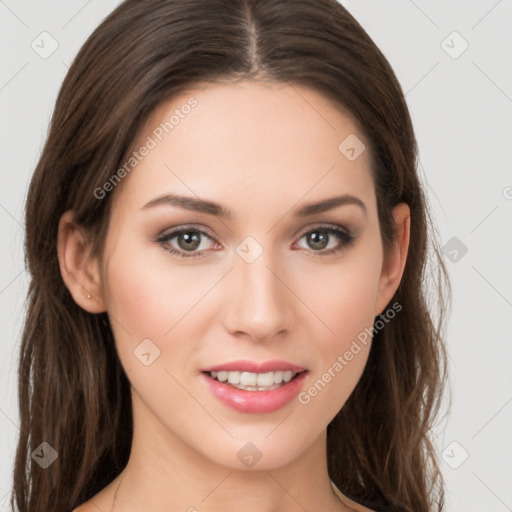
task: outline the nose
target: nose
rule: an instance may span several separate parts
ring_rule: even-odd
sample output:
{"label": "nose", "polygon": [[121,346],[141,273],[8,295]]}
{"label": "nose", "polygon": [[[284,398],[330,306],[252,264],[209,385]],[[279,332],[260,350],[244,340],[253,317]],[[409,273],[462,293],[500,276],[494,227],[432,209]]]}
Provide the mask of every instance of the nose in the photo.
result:
{"label": "nose", "polygon": [[269,341],[290,330],[293,320],[293,294],[286,285],[287,277],[280,266],[264,252],[256,261],[249,263],[240,258],[235,263],[235,268],[230,272],[227,305],[224,318],[226,329],[233,335],[250,339],[260,342]]}

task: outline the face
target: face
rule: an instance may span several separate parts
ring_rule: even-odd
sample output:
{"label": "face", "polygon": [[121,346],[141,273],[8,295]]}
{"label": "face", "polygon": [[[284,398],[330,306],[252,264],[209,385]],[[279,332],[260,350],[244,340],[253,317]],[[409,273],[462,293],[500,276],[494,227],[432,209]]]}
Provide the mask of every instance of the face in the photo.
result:
{"label": "face", "polygon": [[[317,440],[348,398],[362,375],[372,342],[354,342],[383,310],[392,293],[382,287],[383,257],[375,193],[366,150],[354,159],[365,139],[351,119],[317,93],[304,87],[243,82],[234,85],[212,84],[172,99],[154,111],[132,148],[138,152],[137,163],[114,190],[113,206],[102,263],[102,295],[114,332],[119,357],[131,383],[135,421],[143,435],[166,440],[208,460],[232,468],[244,468],[244,455],[262,454],[257,469],[269,469],[292,462]],[[235,388],[241,377],[243,386],[261,386],[261,390]],[[348,136],[355,153],[341,144]],[[178,205],[175,196],[185,198]],[[327,205],[322,202],[341,197]]]}

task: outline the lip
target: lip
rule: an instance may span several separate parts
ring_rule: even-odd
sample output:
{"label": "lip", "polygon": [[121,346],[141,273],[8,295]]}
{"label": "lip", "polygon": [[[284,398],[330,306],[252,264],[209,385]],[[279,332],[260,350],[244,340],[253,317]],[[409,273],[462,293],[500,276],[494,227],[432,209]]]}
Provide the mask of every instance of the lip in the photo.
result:
{"label": "lip", "polygon": [[[212,394],[224,404],[240,412],[251,413],[268,413],[276,411],[282,408],[291,402],[298,395],[308,371],[301,371],[297,376],[287,383],[275,389],[267,391],[254,391],[242,390],[220,382],[210,376],[206,371],[217,371],[215,370],[206,370],[200,375]],[[237,365],[237,370],[241,367]]]}
{"label": "lip", "polygon": [[306,368],[284,361],[278,360],[274,360],[263,362],[255,362],[247,360],[241,360],[208,367],[201,369],[202,372],[221,371],[242,371],[254,373],[265,373],[273,371],[291,371],[295,373],[305,372]]}

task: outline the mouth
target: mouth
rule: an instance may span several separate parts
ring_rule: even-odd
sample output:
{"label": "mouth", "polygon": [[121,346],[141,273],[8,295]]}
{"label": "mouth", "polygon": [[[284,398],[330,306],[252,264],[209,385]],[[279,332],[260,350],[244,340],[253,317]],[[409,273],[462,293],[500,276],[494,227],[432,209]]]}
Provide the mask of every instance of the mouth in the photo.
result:
{"label": "mouth", "polygon": [[309,371],[302,367],[281,362],[273,362],[261,364],[246,362],[237,362],[201,370],[203,380],[212,394],[225,405],[240,412],[255,413],[266,413],[278,410],[290,403],[298,394]]}
{"label": "mouth", "polygon": [[247,391],[270,391],[278,388],[288,383],[298,377],[298,375],[305,372],[295,372],[288,370],[285,371],[280,370],[263,373],[257,373],[241,371],[215,371],[203,372],[218,382],[223,383],[234,388]]}

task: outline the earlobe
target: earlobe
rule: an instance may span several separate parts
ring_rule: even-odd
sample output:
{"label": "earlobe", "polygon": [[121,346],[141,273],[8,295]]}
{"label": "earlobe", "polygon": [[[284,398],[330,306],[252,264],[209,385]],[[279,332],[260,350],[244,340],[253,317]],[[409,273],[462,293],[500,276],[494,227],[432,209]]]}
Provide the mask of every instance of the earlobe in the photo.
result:
{"label": "earlobe", "polygon": [[387,259],[383,265],[379,283],[378,297],[376,303],[375,317],[382,314],[384,309],[391,299],[400,285],[406,263],[410,237],[410,209],[408,205],[404,203],[399,203],[393,210],[396,228],[396,238],[392,249]]}
{"label": "earlobe", "polygon": [[61,274],[66,286],[77,304],[90,313],[100,313],[106,311],[105,302],[103,297],[98,262],[90,257],[90,245],[74,219],[74,212],[70,210],[63,214],[59,223],[57,249]]}

